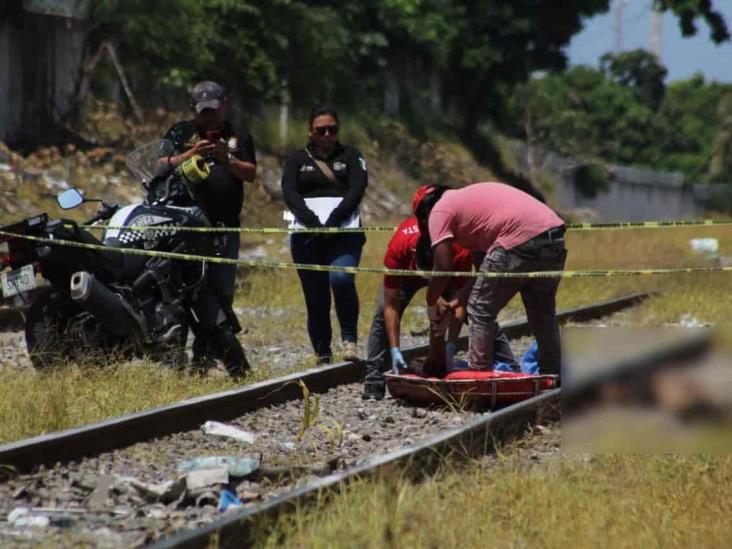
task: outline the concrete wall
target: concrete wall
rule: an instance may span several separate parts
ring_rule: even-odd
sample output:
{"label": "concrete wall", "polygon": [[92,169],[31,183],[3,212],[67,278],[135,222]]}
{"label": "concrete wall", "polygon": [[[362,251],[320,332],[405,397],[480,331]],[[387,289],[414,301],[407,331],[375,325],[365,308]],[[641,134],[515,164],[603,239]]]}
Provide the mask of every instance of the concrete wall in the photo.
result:
{"label": "concrete wall", "polygon": [[598,212],[603,221],[628,221],[688,219],[703,216],[705,212],[705,206],[697,199],[693,185],[684,185],[682,175],[614,166],[610,166],[612,175],[605,190],[592,197],[585,196],[577,187],[571,170],[565,171],[560,179],[561,183],[558,193],[559,200],[566,208],[590,208]]}
{"label": "concrete wall", "polygon": [[[697,218],[704,216],[707,210],[706,205],[709,195],[708,185],[696,185],[685,182],[683,174],[676,172],[663,172],[613,165],[607,166],[609,177],[606,187],[594,196],[585,195],[575,182],[575,173],[583,163],[575,159],[565,158],[540,150],[534,150],[532,156],[534,166],[555,175],[558,182],[557,197],[561,205],[566,209],[589,208],[596,212],[598,221],[618,221],[670,220]],[[513,142],[508,145],[518,162],[518,171],[525,176],[529,176],[529,148],[523,143]]]}

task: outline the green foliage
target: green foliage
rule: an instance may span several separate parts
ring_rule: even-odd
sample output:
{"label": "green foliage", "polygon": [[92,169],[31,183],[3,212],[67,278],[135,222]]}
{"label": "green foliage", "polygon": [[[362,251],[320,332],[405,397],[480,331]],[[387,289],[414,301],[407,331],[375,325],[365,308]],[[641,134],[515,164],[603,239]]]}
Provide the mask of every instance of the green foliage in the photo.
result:
{"label": "green foliage", "polygon": [[584,164],[578,167],[575,172],[575,185],[582,195],[589,197],[594,197],[598,194],[606,189],[609,177],[606,169],[602,166],[594,163]]}
{"label": "green foliage", "polygon": [[732,181],[732,85],[708,83],[700,76],[664,87],[662,78],[666,71],[649,54],[642,52],[628,52],[617,57],[604,56],[600,70],[587,67],[576,67],[564,73],[535,78],[520,87],[510,100],[507,119],[512,121],[511,132],[566,156],[600,159],[626,164],[681,171],[692,181]]}
{"label": "green foliage", "polygon": [[[723,155],[712,161],[716,143],[722,143],[725,131],[729,124],[729,112],[725,115],[721,112],[729,102],[724,100],[732,94],[732,85],[716,83],[707,83],[700,74],[688,80],[671,84],[668,89],[661,112],[670,125],[666,148],[669,153],[664,163],[668,168],[677,169],[695,177],[703,178],[709,176],[715,180],[732,181],[732,160],[727,153],[726,160]],[[725,166],[721,166],[719,162],[724,162]],[[723,153],[724,149],[720,148],[719,152]]]}
{"label": "green foliage", "polygon": [[665,92],[664,80],[668,71],[661,65],[653,54],[645,50],[639,49],[621,53],[617,55],[607,54],[601,57],[600,64],[601,69],[607,76],[631,89],[639,102],[655,111],[659,108]]}
{"label": "green foliage", "polygon": [[320,410],[320,395],[314,395],[311,402],[311,394],[307,386],[302,379],[296,381],[287,382],[290,384],[296,384],[300,386],[303,396],[303,414],[299,428],[297,440],[302,440],[306,432],[317,423]]}
{"label": "green foliage", "polygon": [[725,20],[719,11],[715,10],[711,1],[707,0],[654,0],[661,9],[665,11],[672,11],[679,19],[680,28],[684,36],[691,36],[697,33],[696,21],[697,17],[702,17],[710,28],[710,36],[717,43],[729,40],[730,36]]}
{"label": "green foliage", "polygon": [[[424,134],[434,113],[450,112],[468,145],[477,145],[482,122],[503,118],[507,105],[515,102],[515,87],[522,84],[537,70],[557,71],[566,67],[565,46],[582,27],[584,19],[608,10],[611,0],[535,0],[516,2],[501,0],[377,0],[373,2],[322,0],[96,0],[95,17],[99,23],[89,37],[91,42],[114,41],[134,89],[148,101],[180,103],[196,80],[213,79],[226,85],[235,103],[250,113],[265,104],[287,102],[296,110],[307,109],[317,102],[327,102],[360,111],[380,111],[388,92],[399,91],[399,106],[410,128]],[[610,151],[616,158],[630,158],[657,128],[652,115],[662,104],[664,70],[650,56],[633,52],[605,60],[604,70],[616,85],[604,84],[599,92],[583,94],[584,106],[571,106],[572,115],[561,123],[585,123],[581,118],[597,103],[607,98],[612,108],[602,110],[599,122],[613,122],[613,112],[623,112],[620,122],[611,124],[612,138],[629,138],[627,150]],[[657,0],[660,8],[676,14],[686,35],[696,33],[695,21],[701,16],[709,24],[714,41],[728,39],[726,24],[707,0]],[[538,104],[556,102],[551,95],[543,99],[533,98],[532,123],[542,133]],[[609,142],[606,135],[593,135],[592,146],[605,155]],[[602,75],[574,73],[572,79],[603,81]],[[580,135],[596,131],[583,125]]]}

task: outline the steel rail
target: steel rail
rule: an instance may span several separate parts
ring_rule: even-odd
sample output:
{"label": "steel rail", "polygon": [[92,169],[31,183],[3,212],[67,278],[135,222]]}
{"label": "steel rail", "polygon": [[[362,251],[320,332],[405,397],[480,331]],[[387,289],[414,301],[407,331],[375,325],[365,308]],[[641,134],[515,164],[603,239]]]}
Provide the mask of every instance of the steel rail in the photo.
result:
{"label": "steel rail", "polygon": [[416,476],[428,475],[441,466],[448,455],[463,459],[488,453],[497,445],[512,439],[525,431],[528,426],[538,423],[545,419],[558,419],[560,389],[554,389],[517,404],[512,405],[490,414],[477,417],[462,426],[444,431],[412,446],[407,446],[385,454],[374,456],[357,466],[314,480],[271,499],[196,529],[178,532],[153,544],[151,549],[196,549],[214,546],[220,548],[248,547],[253,544],[252,534],[257,522],[263,519],[273,519],[286,512],[295,510],[299,506],[318,499],[348,481],[373,477],[386,469],[399,467]]}
{"label": "steel rail", "polygon": [[[19,472],[31,471],[38,466],[69,462],[174,433],[197,428],[207,420],[226,421],[264,407],[302,398],[301,388],[296,383],[302,380],[311,392],[324,392],[335,386],[359,381],[364,373],[363,363],[342,362],[299,372],[235,389],[186,400],[62,431],[34,437],[0,446],[0,464],[12,466]],[[560,321],[598,318],[635,305],[650,295],[645,293],[639,293],[561,312],[556,315]],[[530,333],[528,323],[524,320],[507,323],[502,327],[511,339]],[[403,354],[407,360],[426,351],[426,344],[404,349]],[[462,337],[458,344],[464,348],[467,344],[467,337]]]}
{"label": "steel rail", "polygon": [[[151,549],[198,549],[214,545],[219,548],[250,547],[254,542],[255,529],[267,520],[272,520],[301,506],[328,496],[344,483],[362,479],[374,478],[381,472],[399,467],[400,472],[419,478],[436,471],[448,457],[462,459],[484,455],[500,444],[519,436],[531,425],[558,418],[562,407],[568,405],[567,395],[562,395],[562,389],[554,389],[485,416],[480,416],[463,425],[429,437],[415,445],[404,447],[386,454],[373,456],[357,466],[308,482],[267,501],[249,505],[245,509],[196,529],[180,531],[154,543]],[[708,349],[713,337],[712,330],[701,330],[673,342],[654,348],[630,359],[620,359],[601,372],[584,379],[569,395],[574,406],[595,395],[606,383],[621,380],[625,377],[655,372],[665,366],[694,358]]]}

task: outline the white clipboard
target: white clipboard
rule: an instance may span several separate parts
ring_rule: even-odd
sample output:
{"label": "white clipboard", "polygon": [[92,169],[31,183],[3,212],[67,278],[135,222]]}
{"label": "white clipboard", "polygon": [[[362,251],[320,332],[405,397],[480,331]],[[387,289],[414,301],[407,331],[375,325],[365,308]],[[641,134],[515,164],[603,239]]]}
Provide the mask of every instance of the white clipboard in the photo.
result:
{"label": "white clipboard", "polygon": [[[305,198],[304,200],[308,208],[313,211],[323,225],[325,224],[328,218],[334,209],[339,206],[343,199],[342,197],[319,197],[315,198]],[[291,211],[287,210],[283,212],[283,219],[289,222],[288,228],[293,229],[300,229],[307,228],[296,217]],[[340,228],[356,228],[360,227],[360,216],[357,209],[352,215],[340,224]]]}

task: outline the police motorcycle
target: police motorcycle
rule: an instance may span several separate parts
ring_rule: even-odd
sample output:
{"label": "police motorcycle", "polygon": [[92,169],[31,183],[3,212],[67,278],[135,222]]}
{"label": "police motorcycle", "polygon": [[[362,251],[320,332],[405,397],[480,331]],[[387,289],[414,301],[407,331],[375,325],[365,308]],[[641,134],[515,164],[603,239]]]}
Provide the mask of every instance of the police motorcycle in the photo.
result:
{"label": "police motorcycle", "polygon": [[[0,241],[6,240],[9,253],[3,259],[3,265],[27,276],[4,276],[8,286],[32,283],[34,268],[50,283],[31,303],[25,315],[25,338],[32,364],[39,369],[46,368],[72,356],[107,355],[116,351],[126,356],[146,355],[175,367],[186,365],[185,345],[189,328],[199,337],[205,337],[216,358],[221,358],[231,377],[242,377],[250,367],[242,347],[235,335],[241,329],[231,308],[224,304],[208,281],[206,262],[170,258],[153,252],[215,256],[220,252],[220,238],[210,233],[174,229],[211,227],[197,197],[196,185],[208,177],[209,169],[203,157],[195,156],[173,171],[166,161],[173,151],[171,142],[159,140],[137,148],[127,156],[127,167],[141,182],[148,194],[144,203],[121,206],[87,198],[77,189],[71,188],[57,195],[61,209],[75,208],[86,202],[100,202],[101,208],[85,225],[107,224],[99,239],[70,219],[50,219],[45,213],[3,228],[6,232],[43,238],[39,241],[0,235]],[[111,251],[120,248],[152,252],[145,255]],[[60,240],[81,244],[77,247],[52,243]],[[90,249],[82,245],[93,245],[100,248]]]}

